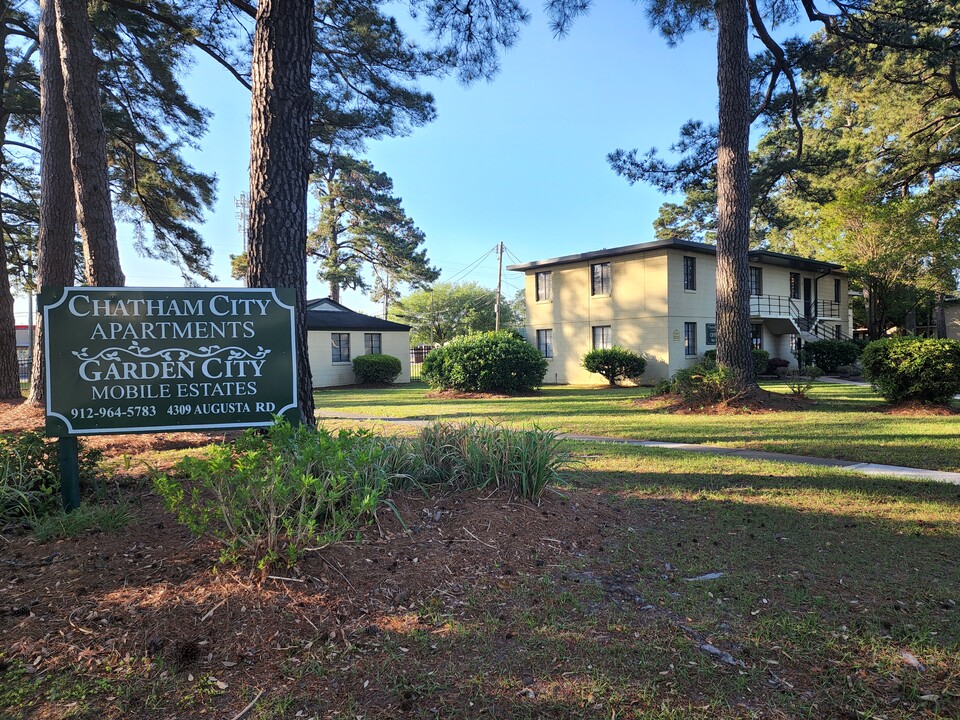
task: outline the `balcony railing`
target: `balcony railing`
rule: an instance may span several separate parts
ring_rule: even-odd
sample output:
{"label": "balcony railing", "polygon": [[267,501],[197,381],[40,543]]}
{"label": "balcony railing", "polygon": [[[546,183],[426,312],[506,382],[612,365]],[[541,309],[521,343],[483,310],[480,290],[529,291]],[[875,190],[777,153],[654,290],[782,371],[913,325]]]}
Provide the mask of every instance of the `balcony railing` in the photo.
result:
{"label": "balcony railing", "polygon": [[836,302],[824,300],[817,300],[815,304],[815,315],[819,318],[840,318],[840,304]]}
{"label": "balcony railing", "polygon": [[755,317],[789,317],[794,318],[800,315],[797,306],[789,297],[776,295],[756,295],[750,297],[750,307],[751,315]]}

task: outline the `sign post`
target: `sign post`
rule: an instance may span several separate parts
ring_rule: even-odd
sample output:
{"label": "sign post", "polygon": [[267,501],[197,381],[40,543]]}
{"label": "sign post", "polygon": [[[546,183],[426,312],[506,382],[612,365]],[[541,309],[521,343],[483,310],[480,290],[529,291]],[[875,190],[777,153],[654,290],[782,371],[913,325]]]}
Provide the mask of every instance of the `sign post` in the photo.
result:
{"label": "sign post", "polygon": [[289,289],[243,289],[51,287],[43,290],[39,298],[45,324],[46,400],[46,433],[60,438],[64,508],[71,509],[78,505],[76,436],[82,435],[241,428],[270,426],[278,414],[295,423],[298,419],[294,308],[296,295]]}

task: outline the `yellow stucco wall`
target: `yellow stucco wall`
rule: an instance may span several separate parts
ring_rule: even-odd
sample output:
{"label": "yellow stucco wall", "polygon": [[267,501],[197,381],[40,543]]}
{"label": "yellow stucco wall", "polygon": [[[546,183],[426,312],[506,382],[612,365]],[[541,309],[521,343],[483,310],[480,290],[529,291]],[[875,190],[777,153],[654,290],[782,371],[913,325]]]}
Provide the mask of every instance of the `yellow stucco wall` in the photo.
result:
{"label": "yellow stucco wall", "polygon": [[[645,384],[666,377],[700,360],[704,351],[715,349],[715,345],[706,345],[706,324],[716,322],[716,259],[713,255],[674,248],[661,248],[636,254],[597,259],[611,264],[611,292],[609,296],[591,296],[591,262],[576,262],[540,269],[552,272],[553,300],[540,302],[536,300],[536,267],[526,271],[525,294],[527,309],[526,336],[531,343],[537,344],[537,330],[553,329],[554,357],[548,360],[547,383],[602,383],[604,379],[580,367],[582,356],[592,348],[592,328],[602,325],[611,325],[612,343],[645,354],[649,363],[642,380]],[[847,276],[831,274],[817,280],[819,273],[800,271],[801,279],[808,278],[818,286],[820,299],[832,301],[834,297],[833,279],[838,276],[841,281],[839,317],[827,324],[840,324],[849,335]],[[789,297],[790,268],[762,263],[752,263],[762,269],[763,294]],[[793,361],[789,335],[777,335],[764,327],[762,345],[771,355]],[[683,283],[684,256],[696,258],[696,290],[686,290]],[[685,355],[684,324],[693,321],[697,326],[697,355]],[[794,301],[802,311],[802,299]]]}
{"label": "yellow stucco wall", "polygon": [[946,337],[952,339],[960,341],[960,301],[953,301],[945,304],[946,331],[947,331]]}
{"label": "yellow stucco wall", "polygon": [[[364,336],[366,331],[346,331],[350,336],[351,362],[332,363],[332,354],[331,331],[321,331],[313,330],[308,332],[308,354],[312,376],[313,387],[325,387],[354,384],[356,380],[352,369],[352,359],[364,353]],[[410,366],[409,353],[410,347],[409,332],[381,331],[381,353],[396,356],[401,361],[401,373],[394,382],[398,383],[410,382]]]}

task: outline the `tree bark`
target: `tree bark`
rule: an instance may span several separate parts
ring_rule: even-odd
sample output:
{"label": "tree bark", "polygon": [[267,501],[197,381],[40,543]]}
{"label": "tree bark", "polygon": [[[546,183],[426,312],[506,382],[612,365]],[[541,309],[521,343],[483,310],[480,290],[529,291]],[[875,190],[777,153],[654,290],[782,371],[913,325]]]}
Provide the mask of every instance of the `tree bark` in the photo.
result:
{"label": "tree bark", "polygon": [[749,187],[750,70],[747,42],[747,12],[745,0],[716,0],[715,8],[718,30],[718,57],[719,123],[717,177],[718,185],[717,250],[717,362],[730,369],[738,386],[745,389],[755,384],[750,337],[749,276],[749,214],[751,201]]}
{"label": "tree bark", "polygon": [[307,336],[305,319],[306,293],[307,188],[311,166],[309,160],[309,129],[311,110],[310,80],[313,36],[313,3],[309,0],[259,0],[253,46],[252,75],[249,247],[247,281],[248,287],[293,287],[297,295],[296,324],[298,391],[301,419],[311,427],[315,424],[311,376],[307,351]]}
{"label": "tree bark", "polygon": [[[18,362],[16,346],[16,337],[14,303],[9,276],[7,269],[6,249],[7,237],[0,227],[0,399],[21,399]],[[0,97],[5,98],[8,90],[8,59],[6,51],[6,32],[0,33],[0,79],[2,86]],[[5,156],[3,149],[6,132],[7,111],[3,111],[4,116],[0,126],[0,179],[5,175]],[[0,11],[6,12],[7,2],[0,2]]]}
{"label": "tree bark", "polygon": [[93,51],[93,37],[85,0],[54,0],[71,151],[71,160],[77,209],[77,216],[84,252],[86,283],[96,286],[124,286],[125,278],[121,268],[107,170],[106,136],[102,117],[97,76],[97,61]]}
{"label": "tree bark", "polygon": [[[57,35],[54,0],[41,0],[39,30],[40,70],[40,152],[41,156],[37,288],[74,285],[76,275],[76,259],[74,243],[76,220],[76,204],[68,200],[74,198],[73,179],[69,161],[70,153],[69,132]],[[38,312],[33,351],[33,361],[28,402],[41,405],[45,400],[45,376],[42,316]]]}

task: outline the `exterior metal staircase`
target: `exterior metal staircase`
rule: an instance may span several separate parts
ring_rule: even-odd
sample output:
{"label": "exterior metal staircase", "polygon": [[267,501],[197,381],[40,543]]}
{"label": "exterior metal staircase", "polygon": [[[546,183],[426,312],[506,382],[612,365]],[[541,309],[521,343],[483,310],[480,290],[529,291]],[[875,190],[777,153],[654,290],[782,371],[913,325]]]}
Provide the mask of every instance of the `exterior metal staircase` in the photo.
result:
{"label": "exterior metal staircase", "polygon": [[803,341],[812,341],[824,339],[834,339],[851,340],[850,336],[841,329],[838,333],[836,321],[840,320],[840,304],[832,301],[819,300],[803,303],[803,310],[799,307],[800,303],[789,297],[776,295],[759,295],[750,297],[752,318],[762,319],[772,332],[779,334],[798,334]]}

